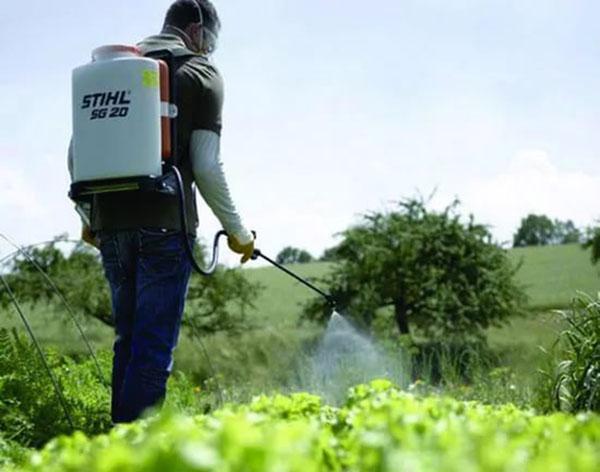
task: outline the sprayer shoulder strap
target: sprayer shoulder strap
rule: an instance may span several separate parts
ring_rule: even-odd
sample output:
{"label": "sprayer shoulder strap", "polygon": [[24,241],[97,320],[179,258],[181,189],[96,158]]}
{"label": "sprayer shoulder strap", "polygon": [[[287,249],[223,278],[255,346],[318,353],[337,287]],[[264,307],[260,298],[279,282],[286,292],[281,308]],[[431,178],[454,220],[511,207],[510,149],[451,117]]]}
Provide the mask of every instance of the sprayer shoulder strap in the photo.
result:
{"label": "sprayer shoulder strap", "polygon": [[173,74],[188,60],[198,55],[185,48],[181,48],[152,50],[146,53],[144,56],[159,60],[164,60],[168,64],[172,74]]}
{"label": "sprayer shoulder strap", "polygon": [[[177,72],[185,63],[198,55],[185,48],[180,47],[171,49],[167,48],[154,50],[145,53],[145,56],[153,59],[166,61],[169,69],[170,97],[170,103],[177,104],[179,100],[179,93],[177,79]],[[175,116],[171,121],[171,133],[174,153],[173,158],[168,164],[180,165],[181,160],[181,152],[180,143],[178,143],[178,120]]]}

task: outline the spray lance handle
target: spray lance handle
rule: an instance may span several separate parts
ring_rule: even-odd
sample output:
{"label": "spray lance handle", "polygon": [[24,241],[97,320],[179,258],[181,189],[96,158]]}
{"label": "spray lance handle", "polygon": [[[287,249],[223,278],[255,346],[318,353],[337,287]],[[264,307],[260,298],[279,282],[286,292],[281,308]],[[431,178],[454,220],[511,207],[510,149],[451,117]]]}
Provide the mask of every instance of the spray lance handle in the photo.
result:
{"label": "spray lance handle", "polygon": [[[251,260],[257,260],[262,254],[260,250],[261,249],[255,248],[251,257]],[[255,241],[257,238],[257,233],[255,230],[251,230],[251,234],[253,235]]]}
{"label": "spray lance handle", "polygon": [[[262,254],[260,250],[261,249],[255,248],[251,257],[251,260],[257,260]],[[257,238],[257,234],[255,230],[252,230],[251,233],[253,236],[255,241]]]}

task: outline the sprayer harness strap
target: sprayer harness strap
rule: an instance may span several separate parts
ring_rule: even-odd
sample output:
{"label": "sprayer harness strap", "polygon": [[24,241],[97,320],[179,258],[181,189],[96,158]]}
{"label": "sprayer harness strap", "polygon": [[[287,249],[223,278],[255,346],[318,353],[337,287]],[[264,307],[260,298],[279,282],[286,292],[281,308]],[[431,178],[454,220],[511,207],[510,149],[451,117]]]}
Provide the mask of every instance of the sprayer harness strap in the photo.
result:
{"label": "sprayer harness strap", "polygon": [[166,166],[180,164],[180,149],[178,141],[177,113],[176,109],[178,101],[178,90],[176,76],[178,70],[182,66],[190,59],[198,55],[192,52],[187,49],[182,47],[172,49],[160,49],[147,52],[144,56],[154,59],[163,60],[168,64],[169,70],[170,96],[170,102],[168,106],[173,112],[173,118],[171,122],[172,158]]}

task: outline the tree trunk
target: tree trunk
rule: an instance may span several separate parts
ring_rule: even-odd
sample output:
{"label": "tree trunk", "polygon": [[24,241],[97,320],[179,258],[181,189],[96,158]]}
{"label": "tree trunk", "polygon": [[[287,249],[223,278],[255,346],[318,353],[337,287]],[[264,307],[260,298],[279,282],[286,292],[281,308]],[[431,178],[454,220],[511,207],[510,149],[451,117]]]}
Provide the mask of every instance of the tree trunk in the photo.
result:
{"label": "tree trunk", "polygon": [[402,335],[410,333],[408,320],[407,313],[407,309],[402,300],[398,300],[394,302],[395,315],[395,319],[400,332]]}

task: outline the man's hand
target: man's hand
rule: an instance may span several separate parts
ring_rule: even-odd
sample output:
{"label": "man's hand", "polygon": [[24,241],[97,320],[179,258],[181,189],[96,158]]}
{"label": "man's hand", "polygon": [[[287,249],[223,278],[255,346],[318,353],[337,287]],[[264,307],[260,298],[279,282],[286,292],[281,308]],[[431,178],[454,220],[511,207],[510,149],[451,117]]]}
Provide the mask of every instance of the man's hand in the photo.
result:
{"label": "man's hand", "polygon": [[234,252],[242,255],[241,262],[243,264],[250,260],[254,252],[254,238],[249,242],[245,244],[241,244],[236,237],[232,235],[228,235],[228,244],[230,249]]}
{"label": "man's hand", "polygon": [[98,249],[100,248],[100,242],[97,237],[94,236],[89,226],[83,224],[81,234],[81,239],[85,242],[93,246]]}

